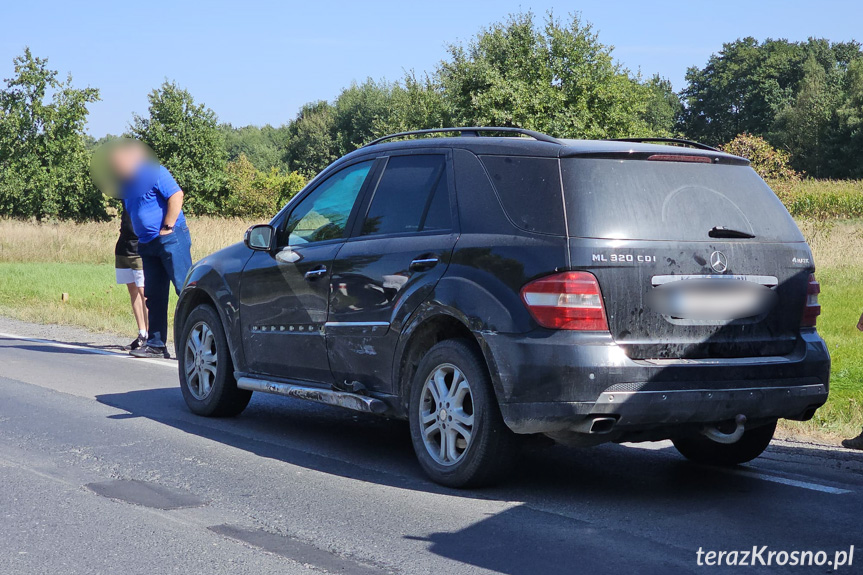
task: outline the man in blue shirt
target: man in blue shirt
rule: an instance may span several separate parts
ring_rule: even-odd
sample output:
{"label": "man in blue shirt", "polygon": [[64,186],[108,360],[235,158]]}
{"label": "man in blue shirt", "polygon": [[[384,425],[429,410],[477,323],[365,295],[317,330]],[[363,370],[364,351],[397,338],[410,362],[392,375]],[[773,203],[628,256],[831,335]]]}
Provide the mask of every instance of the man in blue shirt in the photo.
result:
{"label": "man in blue shirt", "polygon": [[149,319],[149,337],[146,345],[129,353],[135,357],[154,358],[167,358],[168,303],[170,283],[174,284],[175,291],[179,294],[192,263],[190,254],[191,240],[182,209],[183,192],[169,171],[149,157],[141,144],[130,143],[113,151],[112,161],[114,170],[121,180],[121,195],[125,208],[129,214],[135,232],[139,239],[138,252],[142,259],[145,282],[145,295]]}

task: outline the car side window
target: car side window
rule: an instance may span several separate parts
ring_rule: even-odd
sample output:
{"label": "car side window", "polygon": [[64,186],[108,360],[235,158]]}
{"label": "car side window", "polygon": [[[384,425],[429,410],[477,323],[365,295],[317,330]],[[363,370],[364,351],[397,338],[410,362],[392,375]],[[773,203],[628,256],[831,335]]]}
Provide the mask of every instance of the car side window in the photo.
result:
{"label": "car side window", "polygon": [[414,233],[426,231],[443,231],[452,229],[446,157],[442,155],[412,155],[390,157],[375,191],[360,233],[364,236],[373,235]]}
{"label": "car side window", "polygon": [[342,238],[345,234],[346,225],[363,184],[373,164],[373,159],[344,168],[331,176],[318,186],[291,211],[280,237],[279,245],[299,246],[310,243]]}

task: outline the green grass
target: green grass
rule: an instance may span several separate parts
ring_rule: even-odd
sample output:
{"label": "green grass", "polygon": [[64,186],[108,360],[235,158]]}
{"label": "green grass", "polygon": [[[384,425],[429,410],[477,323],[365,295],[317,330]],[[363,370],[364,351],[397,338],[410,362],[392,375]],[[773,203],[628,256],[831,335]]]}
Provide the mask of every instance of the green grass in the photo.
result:
{"label": "green grass", "polygon": [[801,429],[810,432],[823,432],[829,435],[851,436],[858,434],[863,424],[863,334],[855,328],[863,308],[863,267],[823,269],[817,273],[822,291],[820,297],[823,312],[818,321],[818,331],[825,340],[831,353],[832,367],[830,397],[827,404],[819,410],[812,421],[804,423],[785,423],[787,429]]}
{"label": "green grass", "polygon": [[[57,263],[32,262],[28,263],[0,263],[0,314],[31,322],[82,326],[94,331],[127,334],[132,337],[137,331],[126,286],[116,285],[113,264]],[[172,290],[170,308],[172,311],[177,298]],[[62,303],[61,298],[62,293],[69,293],[69,300]]]}

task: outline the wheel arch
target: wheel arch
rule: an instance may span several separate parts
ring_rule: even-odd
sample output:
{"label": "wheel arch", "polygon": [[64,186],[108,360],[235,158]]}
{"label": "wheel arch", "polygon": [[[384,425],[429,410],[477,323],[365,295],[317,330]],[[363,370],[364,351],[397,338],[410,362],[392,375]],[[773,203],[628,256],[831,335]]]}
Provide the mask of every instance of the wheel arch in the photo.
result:
{"label": "wheel arch", "polygon": [[181,336],[185,322],[192,311],[201,305],[208,305],[214,309],[221,322],[221,326],[225,334],[235,371],[241,364],[242,358],[238,356],[241,349],[232,339],[233,334],[230,328],[230,323],[221,306],[217,305],[216,298],[203,287],[197,286],[187,286],[181,294],[176,307],[174,318],[174,341],[176,357],[180,357]]}
{"label": "wheel arch", "polygon": [[394,362],[394,380],[397,389],[399,409],[407,413],[410,394],[410,386],[420,362],[429,349],[438,343],[450,339],[461,339],[471,342],[482,358],[489,372],[494,389],[494,393],[498,400],[501,396],[500,385],[493,358],[483,340],[481,333],[471,330],[467,319],[448,309],[430,307],[419,311],[401,334]]}

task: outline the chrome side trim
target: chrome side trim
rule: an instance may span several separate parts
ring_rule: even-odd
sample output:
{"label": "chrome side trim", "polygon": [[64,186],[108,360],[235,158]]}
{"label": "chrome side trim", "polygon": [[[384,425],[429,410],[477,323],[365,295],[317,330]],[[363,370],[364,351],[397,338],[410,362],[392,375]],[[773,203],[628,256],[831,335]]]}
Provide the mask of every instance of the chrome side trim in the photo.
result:
{"label": "chrome side trim", "polygon": [[324,327],[389,327],[391,323],[387,322],[326,322]]}
{"label": "chrome side trim", "polygon": [[253,391],[268,393],[331,405],[357,411],[376,414],[381,414],[387,411],[387,404],[378,399],[357,394],[329,389],[290,383],[286,383],[247,377],[240,377],[237,382],[237,388]]}

